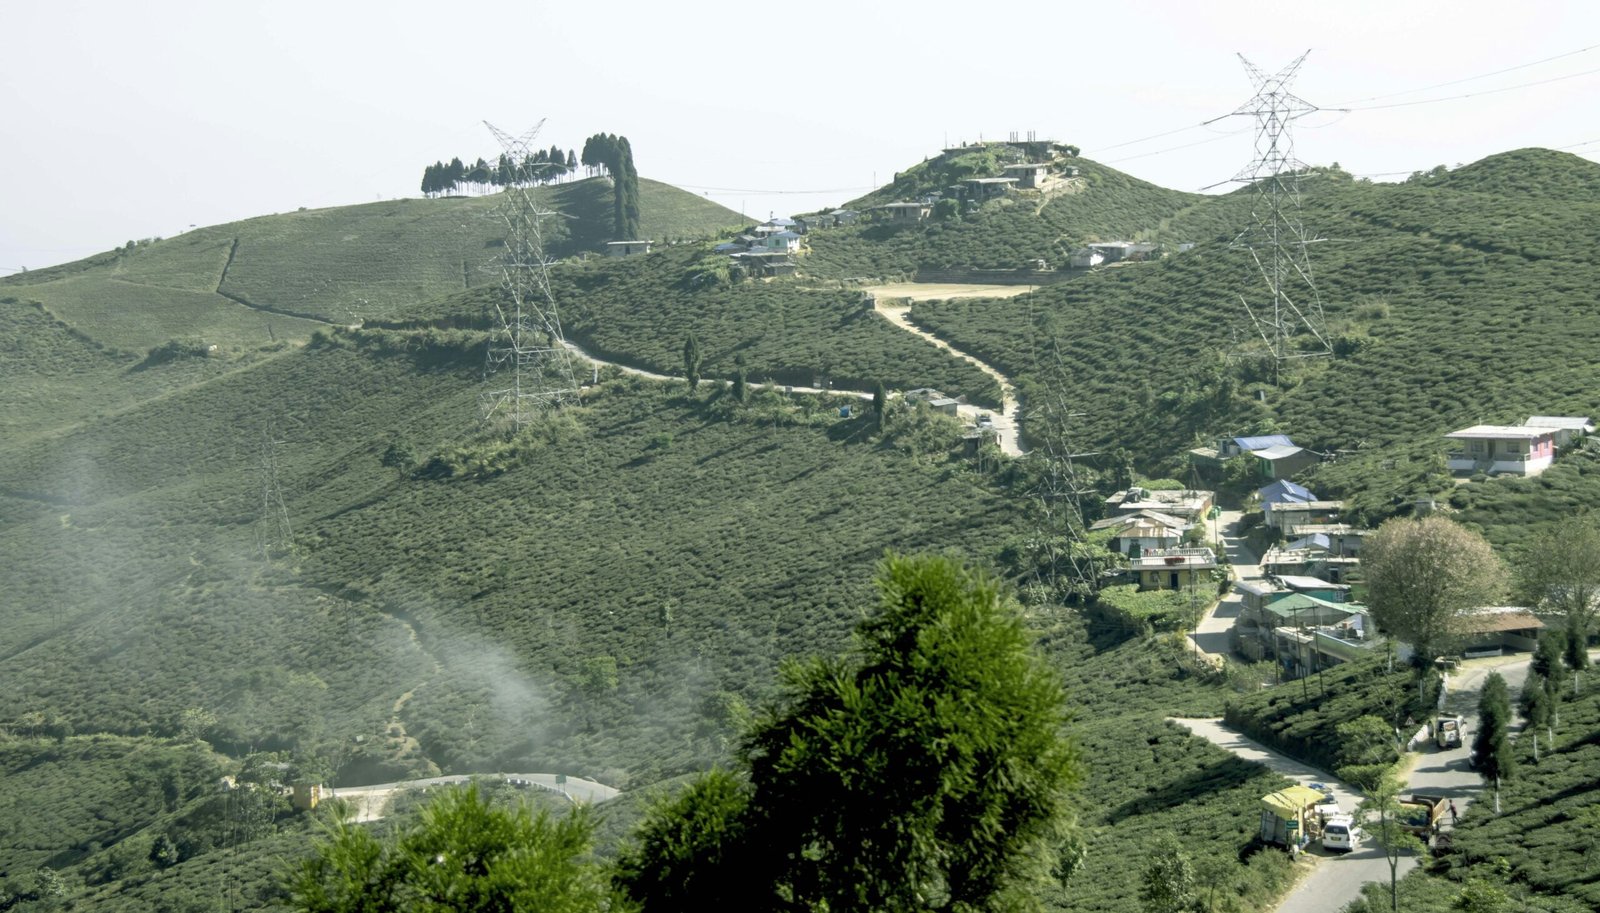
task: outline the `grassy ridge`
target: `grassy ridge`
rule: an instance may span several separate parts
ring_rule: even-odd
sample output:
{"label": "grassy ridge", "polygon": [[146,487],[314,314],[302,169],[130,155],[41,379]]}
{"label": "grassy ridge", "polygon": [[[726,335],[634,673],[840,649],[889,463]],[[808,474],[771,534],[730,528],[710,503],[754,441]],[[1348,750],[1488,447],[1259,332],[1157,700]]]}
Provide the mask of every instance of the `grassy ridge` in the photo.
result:
{"label": "grassy ridge", "polygon": [[[44,302],[61,318],[108,346],[141,351],[175,336],[204,336],[224,345],[261,343],[269,339],[266,323],[279,338],[305,338],[315,327],[290,315],[343,324],[387,316],[401,308],[500,280],[492,262],[504,239],[504,226],[495,214],[498,196],[400,200],[280,214],[194,230],[173,239],[140,243],[78,262],[0,279],[0,289]],[[591,178],[545,189],[540,202],[564,217],[547,220],[547,252],[558,259],[597,249],[610,235],[609,179]],[[739,226],[745,220],[715,203],[658,182],[641,180],[642,232],[651,239],[698,237]]]}

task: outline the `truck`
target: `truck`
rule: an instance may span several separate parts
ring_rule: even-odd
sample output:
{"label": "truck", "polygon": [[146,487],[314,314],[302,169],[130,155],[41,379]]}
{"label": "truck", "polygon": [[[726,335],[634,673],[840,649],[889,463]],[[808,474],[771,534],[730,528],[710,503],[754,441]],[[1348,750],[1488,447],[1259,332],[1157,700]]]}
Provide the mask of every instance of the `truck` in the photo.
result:
{"label": "truck", "polygon": [[1288,848],[1302,847],[1321,832],[1322,820],[1319,808],[1325,810],[1330,801],[1324,792],[1307,786],[1296,785],[1268,794],[1262,798],[1259,836],[1263,843]]}
{"label": "truck", "polygon": [[1439,824],[1447,810],[1448,802],[1445,796],[1414,794],[1408,799],[1400,801],[1401,813],[1400,823],[1403,829],[1426,842],[1438,832]]}
{"label": "truck", "polygon": [[1463,739],[1465,731],[1465,720],[1459,716],[1452,716],[1442,715],[1436,718],[1433,729],[1436,745],[1441,749],[1448,749],[1458,747],[1463,744]]}

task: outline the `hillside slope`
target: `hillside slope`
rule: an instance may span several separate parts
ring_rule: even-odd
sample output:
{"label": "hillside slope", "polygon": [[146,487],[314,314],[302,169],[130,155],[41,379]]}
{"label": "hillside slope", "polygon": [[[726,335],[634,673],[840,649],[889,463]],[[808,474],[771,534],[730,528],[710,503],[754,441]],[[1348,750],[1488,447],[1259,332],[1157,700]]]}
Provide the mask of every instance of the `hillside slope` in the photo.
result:
{"label": "hillside slope", "polygon": [[[1086,415],[1078,429],[1089,449],[1121,448],[1150,470],[1178,471],[1186,448],[1220,435],[1271,429],[1290,433],[1303,447],[1353,453],[1323,473],[1330,491],[1367,495],[1361,512],[1373,518],[1442,482],[1425,479],[1448,430],[1480,422],[1515,423],[1530,414],[1593,414],[1600,365],[1583,355],[1600,344],[1599,269],[1590,253],[1600,239],[1600,204],[1583,198],[1600,165],[1565,156],[1557,160],[1565,177],[1547,176],[1542,185],[1573,187],[1575,198],[1553,208],[1544,197],[1457,190],[1448,179],[1430,178],[1399,185],[1376,185],[1329,177],[1307,185],[1304,220],[1325,242],[1313,247],[1313,264],[1339,356],[1288,364],[1278,379],[1245,345],[1256,336],[1240,301],[1264,298],[1253,262],[1220,239],[1158,262],[1106,269],[1014,299],[918,304],[912,318],[1021,379],[1036,398],[1064,394]],[[1498,182],[1497,173],[1523,167],[1516,157],[1460,169],[1480,187]],[[1238,206],[1237,198],[1222,198],[1215,206]]]}
{"label": "hillside slope", "polygon": [[[175,238],[137,244],[73,263],[0,279],[5,295],[40,302],[55,316],[105,346],[140,353],[177,337],[195,337],[225,345],[261,345],[279,339],[305,339],[320,323],[348,324],[385,316],[407,306],[500,281],[493,260],[505,233],[496,213],[497,196],[399,200],[273,215],[193,230]],[[544,189],[540,203],[562,215],[548,220],[547,253],[556,259],[598,249],[610,236],[610,179],[597,177]],[[655,240],[701,237],[741,225],[741,217],[722,206],[656,181],[640,180],[642,233]]]}

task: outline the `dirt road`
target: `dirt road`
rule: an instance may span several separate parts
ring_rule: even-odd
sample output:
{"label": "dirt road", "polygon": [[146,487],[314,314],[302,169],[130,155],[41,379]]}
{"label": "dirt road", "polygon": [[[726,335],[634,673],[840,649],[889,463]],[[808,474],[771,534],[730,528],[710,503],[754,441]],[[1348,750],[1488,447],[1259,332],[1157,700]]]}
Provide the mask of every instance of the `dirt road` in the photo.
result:
{"label": "dirt road", "polygon": [[1005,285],[983,284],[909,283],[897,283],[863,288],[864,291],[875,298],[893,299],[897,298],[916,301],[957,299],[978,297],[999,298],[1013,297],[1036,290],[1037,286],[1011,284]]}
{"label": "dirt road", "polygon": [[910,306],[874,296],[874,311],[893,325],[915,335],[973,365],[997,381],[1002,391],[1002,408],[997,414],[981,407],[965,405],[958,407],[958,413],[969,421],[976,422],[979,415],[986,413],[991,415],[1002,452],[1012,456],[1021,456],[1025,451],[1021,448],[1017,422],[1018,400],[1016,391],[1010,379],[988,364],[971,355],[956,348],[942,339],[912,323],[909,317]]}

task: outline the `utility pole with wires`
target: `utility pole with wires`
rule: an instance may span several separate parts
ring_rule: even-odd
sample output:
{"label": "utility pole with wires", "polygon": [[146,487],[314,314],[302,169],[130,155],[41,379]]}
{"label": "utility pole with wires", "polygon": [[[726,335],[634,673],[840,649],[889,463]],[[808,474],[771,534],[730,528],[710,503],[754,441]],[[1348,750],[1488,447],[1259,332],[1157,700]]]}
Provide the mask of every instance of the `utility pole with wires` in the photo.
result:
{"label": "utility pole with wires", "polygon": [[[1255,307],[1241,294],[1241,301],[1276,368],[1286,359],[1330,355],[1333,348],[1326,332],[1322,303],[1313,276],[1307,248],[1318,239],[1309,236],[1301,220],[1299,181],[1307,166],[1294,156],[1292,125],[1297,120],[1321,109],[1290,92],[1289,87],[1310,51],[1306,52],[1270,77],[1240,54],[1241,59],[1256,89],[1256,95],[1229,116],[1251,116],[1256,122],[1255,158],[1231,180],[1253,187],[1250,222],[1231,242],[1230,248],[1248,251],[1271,299]],[[1308,334],[1313,340],[1302,347],[1294,338]]]}
{"label": "utility pole with wires", "polygon": [[494,299],[494,325],[485,368],[486,379],[509,367],[509,378],[499,374],[506,386],[485,391],[480,397],[484,420],[509,419],[516,427],[531,421],[541,410],[577,404],[580,390],[573,368],[573,355],[566,345],[550,285],[543,241],[542,218],[554,214],[540,209],[536,189],[543,171],[552,164],[534,161],[534,144],[544,121],[516,138],[486,122],[486,126],[501,144],[514,175],[502,192],[498,213],[506,229],[505,244],[497,261],[507,300]]}

